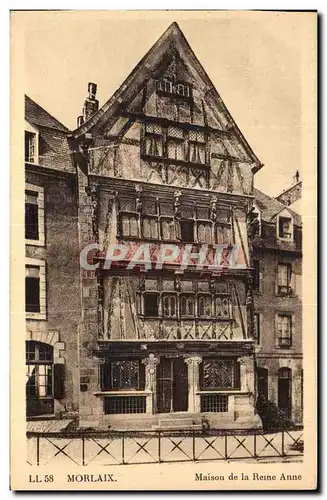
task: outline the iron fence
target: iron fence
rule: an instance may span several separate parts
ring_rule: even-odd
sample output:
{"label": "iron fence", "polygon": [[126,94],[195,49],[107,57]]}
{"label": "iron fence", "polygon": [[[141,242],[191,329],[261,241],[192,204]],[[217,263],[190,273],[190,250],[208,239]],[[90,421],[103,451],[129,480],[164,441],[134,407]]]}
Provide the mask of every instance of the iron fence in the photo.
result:
{"label": "iron fence", "polygon": [[92,464],[107,465],[147,464],[154,463],[181,462],[191,461],[196,462],[217,460],[278,459],[290,459],[303,456],[303,430],[299,428],[295,430],[271,431],[253,430],[249,431],[237,430],[222,431],[218,430],[185,430],[117,431],[79,432],[50,432],[46,433],[34,432],[27,432],[28,452],[27,462],[31,465],[43,466],[57,461],[62,466],[65,462],[83,466]]}

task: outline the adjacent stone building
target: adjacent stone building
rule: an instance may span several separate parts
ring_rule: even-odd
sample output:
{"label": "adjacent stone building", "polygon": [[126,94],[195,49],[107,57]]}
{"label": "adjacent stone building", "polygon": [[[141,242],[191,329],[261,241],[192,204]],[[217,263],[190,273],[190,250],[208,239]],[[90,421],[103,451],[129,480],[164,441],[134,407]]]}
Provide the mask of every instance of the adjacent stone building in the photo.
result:
{"label": "adjacent stone building", "polygon": [[[257,340],[256,353],[258,388],[259,392],[276,405],[290,418],[296,423],[301,423],[303,416],[303,380],[302,357],[302,236],[301,217],[291,209],[276,199],[270,197],[254,188],[255,206],[258,214],[259,222],[258,233],[253,242],[254,251],[253,258],[254,275],[253,288],[256,335]],[[298,199],[299,182],[293,185],[298,196],[293,196],[293,200]],[[292,193],[292,187],[285,192]]]}
{"label": "adjacent stone building", "polygon": [[25,279],[26,301],[26,395],[27,417],[34,418],[53,416],[60,417],[65,414],[72,413],[78,409],[79,390],[77,382],[79,376],[77,334],[81,315],[80,296],[77,196],[76,183],[76,171],[72,162],[67,136],[68,129],[27,96],[25,97],[25,235],[26,275]]}
{"label": "adjacent stone building", "polygon": [[[253,177],[262,165],[243,136],[176,23],[173,23],[149,51],[115,93],[100,109],[96,97],[97,85],[90,82],[86,100],[75,131],[71,132],[30,99],[26,98],[25,164],[26,176],[26,313],[27,417],[78,415],[79,427],[132,429],[194,427],[204,424],[218,428],[260,428],[261,422],[255,410],[257,387],[286,410],[285,399],[276,400],[278,368],[284,368],[282,380],[286,380],[286,370],[292,370],[294,402],[290,411],[297,421],[302,420],[296,399],[300,386],[300,299],[292,296],[286,276],[292,262],[292,280],[300,273],[300,222],[298,216],[279,202],[253,189]],[[248,218],[254,198],[260,233],[253,232]],[[292,345],[286,345],[287,320],[292,314]],[[272,313],[268,301],[278,300],[281,294],[284,302]],[[273,290],[274,268],[282,277]]]}

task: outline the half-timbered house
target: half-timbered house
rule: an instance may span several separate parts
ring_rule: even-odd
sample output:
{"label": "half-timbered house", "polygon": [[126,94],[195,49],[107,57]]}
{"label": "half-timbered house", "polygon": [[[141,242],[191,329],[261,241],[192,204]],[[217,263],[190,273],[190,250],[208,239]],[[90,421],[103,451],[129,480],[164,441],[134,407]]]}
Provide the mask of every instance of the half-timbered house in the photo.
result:
{"label": "half-timbered house", "polygon": [[[69,139],[77,172],[79,239],[80,250],[88,256],[88,265],[81,265],[82,318],[79,330],[79,355],[80,377],[79,422],[81,427],[144,428],[170,428],[200,426],[204,422],[211,427],[252,428],[262,425],[255,411],[255,375],[253,316],[251,285],[252,251],[248,231],[247,216],[253,201],[253,176],[262,167],[185,38],[177,24],[173,23],[143,58],[111,98],[99,109],[95,84],[89,84],[87,98],[76,130],[71,133]],[[187,266],[177,260],[167,258],[159,265],[151,260],[159,251],[176,248],[194,254],[203,250],[203,244],[208,252],[223,246],[236,249],[240,259],[229,265],[197,265],[201,256],[193,255]],[[120,259],[110,250],[118,245],[126,250]],[[108,251],[114,262],[108,263]]]}

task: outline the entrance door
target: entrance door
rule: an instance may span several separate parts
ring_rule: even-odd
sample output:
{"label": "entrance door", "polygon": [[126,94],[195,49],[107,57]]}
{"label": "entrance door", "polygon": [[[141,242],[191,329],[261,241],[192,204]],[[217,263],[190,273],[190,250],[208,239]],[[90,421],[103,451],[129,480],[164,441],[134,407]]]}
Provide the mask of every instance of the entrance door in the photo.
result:
{"label": "entrance door", "polygon": [[157,413],[165,413],[181,411],[188,411],[188,385],[187,368],[183,358],[162,358],[157,368]]}
{"label": "entrance door", "polygon": [[268,400],[268,370],[264,368],[257,368],[257,378],[258,396],[262,397],[266,400]]}
{"label": "entrance door", "polygon": [[291,373],[291,369],[287,368],[280,368],[278,372],[278,406],[280,410],[282,410],[286,417],[291,418],[292,410],[292,402]]}

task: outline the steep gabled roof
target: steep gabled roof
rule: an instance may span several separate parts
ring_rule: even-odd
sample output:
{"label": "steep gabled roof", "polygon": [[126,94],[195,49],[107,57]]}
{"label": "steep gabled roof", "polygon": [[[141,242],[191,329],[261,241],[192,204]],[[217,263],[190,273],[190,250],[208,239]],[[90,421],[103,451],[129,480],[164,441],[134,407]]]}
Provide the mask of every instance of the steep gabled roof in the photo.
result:
{"label": "steep gabled roof", "polygon": [[155,78],[160,69],[162,62],[166,58],[168,53],[177,52],[179,56],[193,73],[196,73],[201,82],[203,88],[203,92],[213,105],[224,117],[224,121],[228,123],[228,127],[233,130],[238,139],[248,152],[254,164],[256,164],[252,171],[257,172],[262,166],[259,160],[247,142],[231,116],[217,91],[204,69],[192,50],[180,28],[175,21],[169,27],[151,48],[136,66],[120,87],[104,105],[87,121],[72,133],[73,137],[77,138],[84,134],[92,130],[97,131],[106,123],[109,125],[113,124],[120,111],[136,97],[148,79]]}
{"label": "steep gabled roof", "polygon": [[257,207],[260,209],[263,221],[264,220],[267,222],[272,222],[273,218],[280,212],[286,208],[294,218],[294,223],[299,226],[301,225],[301,216],[274,198],[267,195],[258,189],[254,188],[253,193]]}
{"label": "steep gabled roof", "polygon": [[25,94],[25,119],[32,125],[36,126],[39,132],[39,165],[51,169],[69,173],[76,173],[72,161],[70,148],[68,142],[68,135],[69,131],[65,126],[29,97]]}
{"label": "steep gabled roof", "polygon": [[50,114],[43,108],[29,97],[30,96],[25,95],[25,118],[32,124],[43,127],[51,128],[68,133],[68,129],[60,122]]}

